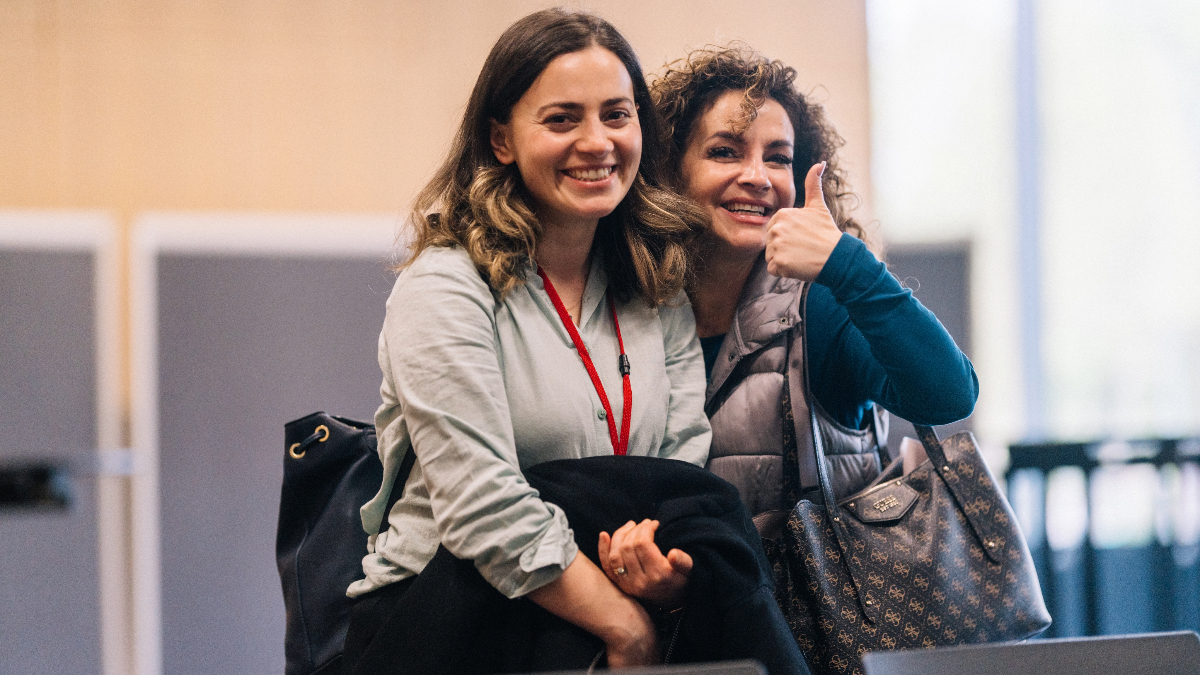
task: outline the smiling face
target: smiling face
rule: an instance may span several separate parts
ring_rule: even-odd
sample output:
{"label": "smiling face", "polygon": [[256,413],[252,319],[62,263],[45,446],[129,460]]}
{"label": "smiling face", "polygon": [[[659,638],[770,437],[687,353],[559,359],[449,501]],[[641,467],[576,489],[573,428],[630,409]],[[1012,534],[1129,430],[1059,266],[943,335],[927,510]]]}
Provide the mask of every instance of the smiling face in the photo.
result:
{"label": "smiling face", "polygon": [[758,110],[757,116],[741,134],[733,131],[737,121],[743,118],[742,107],[743,91],[727,91],[717,97],[708,110],[695,120],[681,165],[685,194],[709,211],[713,223],[704,238],[722,254],[753,257],[763,250],[763,228],[777,209],[793,207],[796,196],[793,168],[794,130],[784,108],[773,99],[768,99]]}
{"label": "smiling face", "polygon": [[625,197],[636,176],[641,156],[642,139],[631,78],[623,63],[611,52],[597,46],[555,57],[514,106],[508,124],[494,123],[491,141],[496,158],[503,164],[516,163],[523,181],[534,202],[532,206],[544,227],[584,225],[594,228],[598,219],[611,213]]}

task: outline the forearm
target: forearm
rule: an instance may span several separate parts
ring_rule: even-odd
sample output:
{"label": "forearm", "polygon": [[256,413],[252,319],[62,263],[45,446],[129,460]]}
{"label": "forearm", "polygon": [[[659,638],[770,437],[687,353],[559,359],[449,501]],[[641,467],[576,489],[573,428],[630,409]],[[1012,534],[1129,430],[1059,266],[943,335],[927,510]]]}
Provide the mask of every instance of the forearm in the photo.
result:
{"label": "forearm", "polygon": [[658,660],[658,647],[654,627],[648,614],[640,604],[617,588],[598,567],[583,555],[577,555],[558,579],[529,593],[527,597],[551,613],[584,629],[603,640],[607,647],[610,667],[651,664]]}
{"label": "forearm", "polygon": [[849,325],[835,326],[826,334],[837,343],[830,347],[825,365],[851,378],[861,389],[854,398],[875,401],[905,418],[926,423],[944,423],[967,416],[972,411],[979,388],[971,364],[936,317],[918,301],[856,240],[841,242],[817,281],[832,293],[836,302],[848,313]]}
{"label": "forearm", "polygon": [[[424,254],[400,276],[389,300],[381,344],[381,365],[396,408],[403,411],[403,425],[419,464],[428,501],[417,506],[435,519],[438,540],[457,558],[473,560],[483,577],[507,597],[516,597],[557,577],[572,559],[577,549],[562,511],[541,501],[522,475],[516,451],[509,406],[494,327],[495,300],[466,257],[436,250]],[[388,433],[385,439],[392,443],[396,434]]]}

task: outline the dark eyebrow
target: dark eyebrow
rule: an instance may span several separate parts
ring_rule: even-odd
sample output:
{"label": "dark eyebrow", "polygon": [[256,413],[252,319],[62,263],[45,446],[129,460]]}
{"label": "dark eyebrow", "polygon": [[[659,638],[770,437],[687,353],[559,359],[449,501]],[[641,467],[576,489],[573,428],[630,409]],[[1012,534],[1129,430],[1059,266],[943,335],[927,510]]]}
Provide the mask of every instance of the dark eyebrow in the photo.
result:
{"label": "dark eyebrow", "polygon": [[584,107],[579,103],[560,102],[554,102],[541,106],[537,111],[538,116],[542,114],[547,110],[553,108],[561,108],[566,110],[575,111],[580,110]]}
{"label": "dark eyebrow", "polygon": [[710,138],[718,138],[737,143],[744,143],[744,138],[741,134],[737,134],[729,131],[718,131],[711,135]]}
{"label": "dark eyebrow", "polygon": [[636,105],[632,100],[627,97],[616,97],[607,100],[603,102],[602,107],[609,107],[623,103],[627,103],[632,105]]}
{"label": "dark eyebrow", "polygon": [[[718,131],[711,135],[709,139],[716,138],[723,139],[733,143],[744,144],[744,136],[728,131]],[[766,147],[769,151],[780,148],[784,148],[790,150],[793,148],[793,143],[782,139],[769,142]]]}
{"label": "dark eyebrow", "polygon": [[[542,106],[537,111],[538,115],[544,114],[546,110],[554,108],[560,108],[565,110],[574,111],[582,110],[584,107],[582,104],[573,102],[553,102]],[[606,108],[624,103],[633,104],[635,103],[627,97],[616,97],[604,101],[601,107]]]}

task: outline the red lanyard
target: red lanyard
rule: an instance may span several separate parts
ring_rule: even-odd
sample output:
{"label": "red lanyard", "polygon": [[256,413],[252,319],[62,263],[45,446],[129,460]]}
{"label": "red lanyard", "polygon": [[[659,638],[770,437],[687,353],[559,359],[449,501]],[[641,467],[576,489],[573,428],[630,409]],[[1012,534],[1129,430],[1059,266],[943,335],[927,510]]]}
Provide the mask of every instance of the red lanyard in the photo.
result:
{"label": "red lanyard", "polygon": [[632,393],[629,375],[630,371],[629,360],[624,351],[622,338],[614,302],[610,293],[606,295],[612,315],[620,352],[619,364],[623,385],[623,404],[622,431],[618,434],[608,398],[590,357],[589,353],[561,299],[548,277],[539,265],[537,271],[553,304],[574,344],[604,407],[606,418],[615,455],[626,455],[629,438],[632,403]]}

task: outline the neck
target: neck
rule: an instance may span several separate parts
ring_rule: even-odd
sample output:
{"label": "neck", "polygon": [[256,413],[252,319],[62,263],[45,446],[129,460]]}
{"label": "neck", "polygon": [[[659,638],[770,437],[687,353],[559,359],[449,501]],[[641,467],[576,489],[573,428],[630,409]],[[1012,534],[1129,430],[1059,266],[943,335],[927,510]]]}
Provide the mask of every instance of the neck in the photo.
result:
{"label": "neck", "polygon": [[697,325],[697,334],[701,337],[710,337],[727,333],[732,325],[743,289],[757,259],[757,254],[751,257],[719,255],[710,250],[697,258],[695,277],[689,293]]}
{"label": "neck", "polygon": [[574,321],[578,324],[581,318],[581,305],[587,278],[590,271],[590,256],[598,220],[583,225],[575,224],[565,226],[543,222],[543,235],[537,246],[536,261],[549,278]]}

